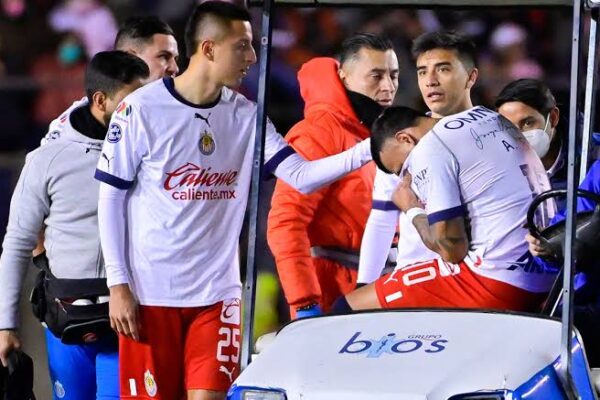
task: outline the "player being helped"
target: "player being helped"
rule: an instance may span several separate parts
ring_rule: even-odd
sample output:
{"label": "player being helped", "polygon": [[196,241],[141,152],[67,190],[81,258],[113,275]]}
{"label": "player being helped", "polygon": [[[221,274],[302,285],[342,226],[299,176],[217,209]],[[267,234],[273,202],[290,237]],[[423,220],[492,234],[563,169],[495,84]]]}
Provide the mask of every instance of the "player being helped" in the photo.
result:
{"label": "player being helped", "polygon": [[555,277],[554,271],[547,271],[535,265],[524,240],[526,212],[533,196],[549,188],[548,178],[539,159],[520,132],[507,120],[495,112],[480,106],[437,120],[408,108],[394,107],[385,111],[375,123],[372,132],[372,147],[373,157],[379,168],[390,174],[399,174],[403,179],[397,190],[378,197],[379,201],[393,201],[412,223],[425,246],[436,254],[436,258],[408,265],[398,265],[395,271],[339,299],[334,307],[334,311],[381,308],[436,307],[482,308],[502,310],[531,311],[538,308]]}

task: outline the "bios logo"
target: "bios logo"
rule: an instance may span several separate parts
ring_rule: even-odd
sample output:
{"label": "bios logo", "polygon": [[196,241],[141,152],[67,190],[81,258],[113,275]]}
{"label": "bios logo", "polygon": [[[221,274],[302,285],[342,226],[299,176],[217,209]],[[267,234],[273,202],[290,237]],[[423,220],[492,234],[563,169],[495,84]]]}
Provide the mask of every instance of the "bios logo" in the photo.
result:
{"label": "bios logo", "polygon": [[448,340],[443,339],[441,335],[410,335],[405,338],[397,338],[395,333],[390,333],[377,340],[359,338],[363,332],[356,332],[339,351],[339,354],[355,354],[366,355],[367,358],[379,358],[384,354],[388,354],[392,355],[410,353],[417,351],[422,351],[426,353],[438,353],[445,350]]}

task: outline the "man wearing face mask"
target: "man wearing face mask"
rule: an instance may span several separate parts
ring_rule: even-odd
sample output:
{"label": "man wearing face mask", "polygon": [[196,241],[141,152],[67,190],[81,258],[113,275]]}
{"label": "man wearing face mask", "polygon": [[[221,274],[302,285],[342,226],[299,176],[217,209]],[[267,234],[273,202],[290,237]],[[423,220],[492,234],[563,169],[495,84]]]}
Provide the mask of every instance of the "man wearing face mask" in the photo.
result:
{"label": "man wearing face mask", "polygon": [[373,125],[371,146],[373,159],[381,171],[401,176],[402,182],[394,194],[393,201],[414,227],[423,243],[435,255],[431,259],[423,258],[418,262],[398,265],[395,271],[376,280],[373,284],[360,288],[336,302],[335,311],[384,308],[439,307],[479,308],[520,311],[535,311],[541,304],[555,277],[542,270],[532,273],[533,261],[522,238],[526,231],[523,227],[532,194],[538,194],[547,189],[549,184],[540,161],[522,136],[512,124],[494,111],[480,106],[437,120],[405,107],[392,107],[383,112]]}
{"label": "man wearing face mask", "polygon": [[38,132],[42,132],[55,117],[71,104],[73,98],[80,96],[84,91],[83,83],[86,63],[86,58],[79,38],[73,34],[65,34],[54,51],[42,54],[36,58],[31,67],[31,75],[40,88],[34,100],[32,116]]}
{"label": "man wearing face mask", "polygon": [[[497,110],[519,128],[541,159],[548,174],[554,189],[566,188],[566,168],[563,138],[556,129],[559,119],[559,112],[553,95],[544,83],[533,79],[521,79],[508,84],[497,97],[496,104]],[[595,266],[585,266],[585,272],[579,272],[576,278],[575,323],[586,341],[586,352],[590,365],[597,367],[600,363],[600,346],[597,342],[596,337],[600,323],[600,277]],[[594,162],[579,189],[600,193],[600,162]],[[541,241],[528,234],[526,238],[531,253],[535,256],[544,256],[549,254]],[[577,200],[577,212],[592,211],[596,204],[580,196]],[[565,198],[558,198],[559,212],[551,223],[557,223],[565,219]],[[545,263],[539,259],[538,263]],[[560,266],[548,264],[553,267]]]}
{"label": "man wearing face mask", "polygon": [[77,39],[76,41],[73,37],[69,37],[59,45],[58,54],[61,64],[68,66],[73,64],[79,61],[83,58],[83,50],[81,45]]}
{"label": "man wearing face mask", "polygon": [[[566,187],[566,165],[565,152],[566,146],[560,133],[557,129],[559,122],[560,113],[553,95],[548,87],[543,82],[533,79],[520,79],[510,83],[504,87],[497,97],[495,103],[498,112],[509,120],[522,132],[541,160],[548,174],[553,189],[562,189]],[[560,209],[564,200],[558,199]]]}
{"label": "man wearing face mask", "polygon": [[[336,298],[354,289],[356,282],[359,249],[370,207],[375,167],[371,163],[313,194],[304,195],[282,181],[277,182],[268,221],[268,242],[276,261],[278,271],[290,309],[292,318],[318,315],[322,310],[327,311]],[[331,58],[315,58],[304,64],[298,74],[302,96],[305,102],[305,118],[294,126],[286,136],[286,140],[301,154],[308,159],[318,159],[344,151],[370,135],[369,127],[384,107],[391,106],[398,84],[398,62],[390,41],[371,33],[361,33],[344,40],[338,62]]]}
{"label": "man wearing face mask", "polygon": [[[114,46],[116,50],[120,50],[138,56],[148,65],[150,73],[143,83],[147,83],[165,77],[174,77],[178,72],[177,60],[179,55],[178,48],[172,28],[166,23],[154,15],[145,17],[132,17],[126,20],[119,30],[115,39]],[[41,140],[41,146],[70,134],[70,129],[64,129],[67,125],[65,124],[74,110],[90,105],[87,96],[76,101],[49,124],[46,135]],[[61,47],[59,53],[68,58],[78,53],[83,54],[83,50],[76,51],[70,45],[65,48]],[[34,255],[43,251],[42,238],[34,253]],[[53,117],[60,111],[52,113]],[[39,237],[44,237],[42,232]]]}
{"label": "man wearing face mask", "polygon": [[[126,20],[117,33],[114,46],[116,50],[124,51],[139,57],[148,65],[150,73],[145,83],[153,81],[163,77],[174,77],[178,72],[177,60],[179,55],[174,33],[170,26],[155,16],[133,17]],[[89,100],[85,97],[80,100],[76,101],[56,119],[50,123],[47,133],[41,142],[42,146],[49,141],[61,138],[62,132],[62,121],[73,110],[87,104]],[[60,53],[69,58],[75,53],[74,49],[68,47],[64,49],[61,47]]]}

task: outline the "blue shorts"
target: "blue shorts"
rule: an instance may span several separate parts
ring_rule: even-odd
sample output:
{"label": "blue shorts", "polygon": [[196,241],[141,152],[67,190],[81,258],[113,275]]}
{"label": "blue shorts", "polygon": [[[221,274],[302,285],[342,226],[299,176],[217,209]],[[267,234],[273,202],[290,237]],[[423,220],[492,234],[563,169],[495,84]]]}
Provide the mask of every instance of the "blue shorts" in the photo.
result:
{"label": "blue shorts", "polygon": [[46,328],[46,341],[50,374],[54,400],[119,400],[119,381],[118,346],[115,340],[101,340],[93,344],[79,345],[65,345]]}

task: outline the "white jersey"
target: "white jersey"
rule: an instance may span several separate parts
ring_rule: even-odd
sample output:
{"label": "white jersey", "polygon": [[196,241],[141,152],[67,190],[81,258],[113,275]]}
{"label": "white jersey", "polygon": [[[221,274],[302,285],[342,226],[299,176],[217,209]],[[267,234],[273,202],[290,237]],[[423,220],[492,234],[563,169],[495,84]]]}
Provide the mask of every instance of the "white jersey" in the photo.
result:
{"label": "white jersey", "polygon": [[[214,104],[201,107],[187,102],[174,90],[174,80],[167,78],[149,84],[126,97],[113,115],[96,173],[96,178],[119,189],[129,189],[127,205],[129,282],[143,305],[190,307],[207,305],[242,295],[239,276],[238,243],[249,193],[253,156],[257,106],[242,95],[225,87]],[[365,141],[346,152],[317,162],[308,168],[268,121],[265,143],[265,170],[290,179],[325,184],[361,166],[370,160],[369,142]],[[109,286],[126,282],[120,277],[113,279],[112,268],[106,256]]]}
{"label": "white jersey", "polygon": [[[521,133],[507,120],[497,113],[482,107],[475,107],[466,111],[441,119],[429,133],[419,141],[405,162],[404,169],[412,174],[412,188],[425,206],[430,224],[462,216],[465,220],[470,241],[469,259],[473,261],[471,268],[477,274],[535,292],[547,291],[555,278],[554,273],[542,269],[532,262],[524,237],[527,231],[524,227],[527,211],[533,196],[549,189],[550,185],[542,164]],[[541,216],[545,221],[552,216],[550,211]]]}
{"label": "white jersey", "polygon": [[[131,94],[112,118],[107,136],[105,147],[95,177],[122,190],[132,186],[128,208],[129,261],[135,290],[142,304],[173,306],[198,306],[212,304],[226,298],[240,297],[238,246],[237,238],[241,231],[251,178],[254,136],[256,113],[256,105],[237,93],[224,87],[217,103],[203,109],[188,103],[172,90],[173,80],[158,80]],[[265,160],[274,162],[290,149],[270,123],[265,145]]]}

